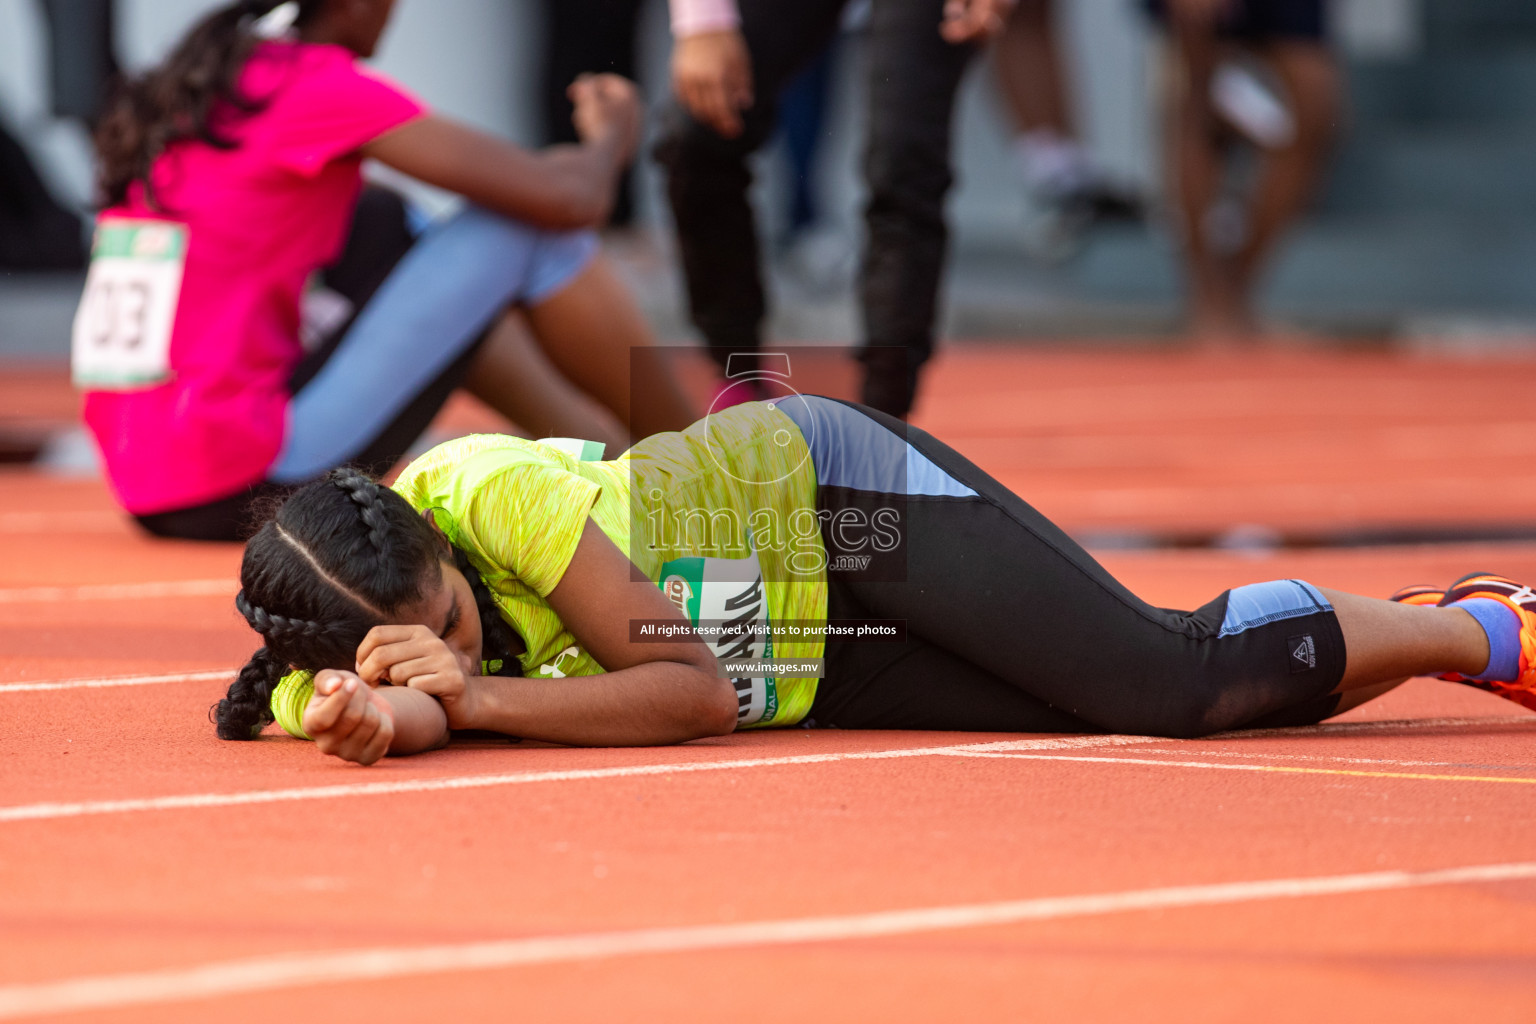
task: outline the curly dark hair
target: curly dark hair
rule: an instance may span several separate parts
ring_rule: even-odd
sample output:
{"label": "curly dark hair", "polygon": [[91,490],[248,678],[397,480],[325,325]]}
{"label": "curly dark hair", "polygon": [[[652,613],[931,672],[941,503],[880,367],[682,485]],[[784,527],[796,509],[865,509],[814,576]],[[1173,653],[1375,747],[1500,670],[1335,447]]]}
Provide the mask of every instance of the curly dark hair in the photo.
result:
{"label": "curly dark hair", "polygon": [[[194,139],[224,150],[237,146],[228,133],[237,121],[264,108],[262,99],[245,95],[238,87],[239,78],[256,40],[249,27],[283,0],[243,0],[214,11],[194,25],[163,64],[124,82],[109,102],[96,131],[95,142],[99,163],[98,186],[103,203],[109,206],[123,203],[133,182],[143,182],[149,206],[157,206],[149,173],[156,158],[175,142]],[[313,18],[328,0],[299,0],[298,26]]]}
{"label": "curly dark hair", "polygon": [[403,497],[353,469],[339,469],[295,492],[251,538],[244,552],[236,607],[264,641],[211,712],[221,739],[250,740],[271,720],[270,694],[288,668],[352,670],[358,648],[372,627],[391,621],[395,612],[422,599],[436,578],[433,570],[447,553],[471,584],[480,618],[483,660],[503,662],[498,675],[520,674],[516,654],[525,648],[521,638],[502,617],[478,571],[463,551],[448,544]]}

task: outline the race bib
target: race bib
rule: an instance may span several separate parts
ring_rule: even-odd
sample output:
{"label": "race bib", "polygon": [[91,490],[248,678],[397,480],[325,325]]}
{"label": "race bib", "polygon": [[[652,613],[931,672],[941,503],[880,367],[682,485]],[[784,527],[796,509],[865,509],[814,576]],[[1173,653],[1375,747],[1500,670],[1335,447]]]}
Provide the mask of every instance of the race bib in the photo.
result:
{"label": "race bib", "polygon": [[169,353],[187,249],[188,232],[184,225],[154,220],[111,218],[98,223],[85,289],[73,323],[72,342],[72,375],[76,387],[104,390],[123,390],[158,384],[170,378]]}
{"label": "race bib", "polygon": [[[681,610],[720,660],[771,659],[774,645],[768,631],[768,607],[760,565],[755,552],[745,560],[688,556],[663,563],[658,584],[665,595]],[[778,710],[777,682],[773,677],[731,676],[738,698],[738,727],[772,721]]]}
{"label": "race bib", "polygon": [[542,439],[538,443],[563,452],[578,462],[602,461],[606,447],[605,443],[576,438],[551,437]]}

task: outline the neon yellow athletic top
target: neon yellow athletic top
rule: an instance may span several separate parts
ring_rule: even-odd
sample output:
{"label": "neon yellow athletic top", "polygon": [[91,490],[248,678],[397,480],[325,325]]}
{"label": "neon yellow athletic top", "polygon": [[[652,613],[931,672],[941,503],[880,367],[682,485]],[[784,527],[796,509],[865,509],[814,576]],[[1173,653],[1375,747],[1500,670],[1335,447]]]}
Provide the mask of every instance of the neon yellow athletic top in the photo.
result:
{"label": "neon yellow athletic top", "polygon": [[[528,650],[520,659],[525,675],[545,678],[596,674],[604,670],[566,628],[546,600],[569,564],[588,516],[694,622],[721,657],[821,658],[827,610],[826,559],[816,512],[816,476],[804,438],[793,421],[768,404],[750,403],[715,413],[682,432],[649,436],[615,460],[582,462],[549,445],[505,435],[474,435],[442,444],[409,464],[394,486],[415,508],[433,511],[434,521],[479,569],[502,614],[525,640]],[[735,679],[741,706],[739,727],[794,725],[808,713],[816,691],[815,677]]]}

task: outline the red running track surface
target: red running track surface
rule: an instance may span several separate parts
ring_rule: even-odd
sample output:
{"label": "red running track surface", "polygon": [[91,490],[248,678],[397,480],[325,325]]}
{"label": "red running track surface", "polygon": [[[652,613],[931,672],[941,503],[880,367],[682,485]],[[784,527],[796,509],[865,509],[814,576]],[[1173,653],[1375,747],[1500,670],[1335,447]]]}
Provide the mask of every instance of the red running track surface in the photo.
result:
{"label": "red running track surface", "polygon": [[[594,751],[484,741],[358,770],[277,733],[249,745],[217,742],[204,713],[255,641],[231,607],[239,548],[151,541],[126,526],[99,483],[0,470],[0,878],[0,1015],[105,1020],[631,1020],[1530,1021],[1536,1014],[1536,716],[1483,693],[1422,679],[1320,728],[1195,740],[782,730],[659,749]],[[1299,354],[1242,359],[1138,354],[1022,353],[998,347],[952,350],[936,365],[918,418],[1074,531],[1197,535],[1249,524],[1299,536],[1393,524],[1427,528],[1519,527],[1533,519],[1528,365]],[[1485,568],[1536,579],[1536,543],[1464,543],[1395,548],[1102,551],[1110,569],[1157,604],[1190,606],[1238,583],[1290,575],[1369,594]],[[439,425],[450,431],[486,421],[461,404]]]}

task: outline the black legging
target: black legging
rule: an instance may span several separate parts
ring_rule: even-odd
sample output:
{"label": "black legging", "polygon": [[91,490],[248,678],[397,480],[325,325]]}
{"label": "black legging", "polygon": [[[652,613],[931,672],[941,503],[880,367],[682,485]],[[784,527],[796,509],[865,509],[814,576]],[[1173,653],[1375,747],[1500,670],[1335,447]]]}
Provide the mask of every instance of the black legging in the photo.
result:
{"label": "black legging", "polygon": [[[839,553],[831,525],[842,509],[899,510],[901,547],[863,571],[830,571],[829,618],[905,619],[908,637],[901,643],[831,642],[810,718],[818,725],[863,728],[1097,732],[1192,736],[1243,726],[1298,724],[1318,721],[1334,711],[1345,661],[1343,637],[1332,609],[1312,605],[1303,584],[1281,582],[1229,590],[1193,613],[1155,608],[1133,595],[1059,528],[990,476],[930,435],[869,409],[859,411],[903,439],[952,477],[978,493],[973,497],[906,496],[822,485],[818,497],[828,554]],[[1230,623],[1229,600],[1242,593],[1238,609],[1253,607],[1255,596],[1299,595],[1285,611]],[[846,444],[870,445],[868,432]],[[817,429],[841,429],[823,419]]]}

